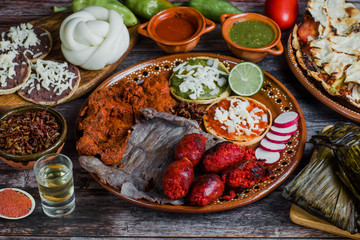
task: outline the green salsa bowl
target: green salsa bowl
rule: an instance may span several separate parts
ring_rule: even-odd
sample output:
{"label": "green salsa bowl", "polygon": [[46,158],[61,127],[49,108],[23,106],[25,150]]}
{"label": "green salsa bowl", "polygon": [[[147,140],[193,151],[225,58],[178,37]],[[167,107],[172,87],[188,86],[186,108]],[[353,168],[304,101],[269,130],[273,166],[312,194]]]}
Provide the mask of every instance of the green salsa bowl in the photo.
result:
{"label": "green salsa bowl", "polygon": [[221,15],[220,19],[222,26],[222,34],[231,52],[241,59],[253,62],[258,62],[264,59],[269,53],[275,55],[281,55],[284,50],[281,40],[281,31],[278,25],[271,19],[263,15],[255,13],[246,13],[236,14],[226,13]]}

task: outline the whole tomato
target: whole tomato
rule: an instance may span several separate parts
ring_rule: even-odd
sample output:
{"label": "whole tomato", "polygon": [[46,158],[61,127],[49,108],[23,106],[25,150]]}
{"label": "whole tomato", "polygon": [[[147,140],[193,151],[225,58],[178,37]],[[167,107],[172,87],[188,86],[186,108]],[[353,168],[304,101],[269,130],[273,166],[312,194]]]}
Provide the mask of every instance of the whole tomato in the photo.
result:
{"label": "whole tomato", "polygon": [[279,26],[281,30],[285,30],[289,28],[294,25],[295,22],[298,15],[299,8],[298,1],[296,0],[266,0],[265,5],[265,10],[264,8],[265,15],[269,17],[275,21]]}

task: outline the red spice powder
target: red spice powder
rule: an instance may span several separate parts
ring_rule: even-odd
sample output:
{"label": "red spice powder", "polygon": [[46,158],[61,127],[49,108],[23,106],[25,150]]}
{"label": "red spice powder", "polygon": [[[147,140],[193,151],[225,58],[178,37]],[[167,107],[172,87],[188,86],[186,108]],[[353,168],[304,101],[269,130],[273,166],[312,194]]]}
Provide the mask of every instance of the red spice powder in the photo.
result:
{"label": "red spice powder", "polygon": [[15,217],[13,218],[20,217],[26,215],[29,211],[31,207],[32,203],[30,199],[27,196],[12,189],[6,189],[1,192],[0,193],[0,214],[7,217]]}

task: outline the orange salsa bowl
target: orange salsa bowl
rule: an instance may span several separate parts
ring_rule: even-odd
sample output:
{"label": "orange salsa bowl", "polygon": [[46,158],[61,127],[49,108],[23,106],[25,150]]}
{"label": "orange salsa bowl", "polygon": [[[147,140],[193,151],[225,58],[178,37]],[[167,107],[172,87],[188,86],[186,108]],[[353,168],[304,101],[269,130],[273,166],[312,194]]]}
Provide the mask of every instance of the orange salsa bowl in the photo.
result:
{"label": "orange salsa bowl", "polygon": [[215,29],[215,23],[205,17],[198,11],[190,7],[180,6],[182,7],[176,7],[168,8],[159,12],[150,19],[150,21],[140,25],[138,29],[138,33],[154,40],[157,44],[164,52],[169,53],[189,52],[197,45],[200,39],[200,36]]}

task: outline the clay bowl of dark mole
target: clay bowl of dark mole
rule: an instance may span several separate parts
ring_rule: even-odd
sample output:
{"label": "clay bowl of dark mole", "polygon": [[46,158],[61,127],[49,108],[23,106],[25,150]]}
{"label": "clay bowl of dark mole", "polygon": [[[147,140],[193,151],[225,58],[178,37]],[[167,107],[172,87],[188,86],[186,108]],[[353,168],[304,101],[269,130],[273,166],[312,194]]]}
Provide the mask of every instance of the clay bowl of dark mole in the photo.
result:
{"label": "clay bowl of dark mole", "polygon": [[0,159],[11,166],[22,169],[32,169],[37,159],[46,154],[51,153],[60,152],[65,142],[67,131],[67,125],[63,116],[58,112],[52,108],[40,105],[29,105],[15,108],[6,112],[0,116]]}

